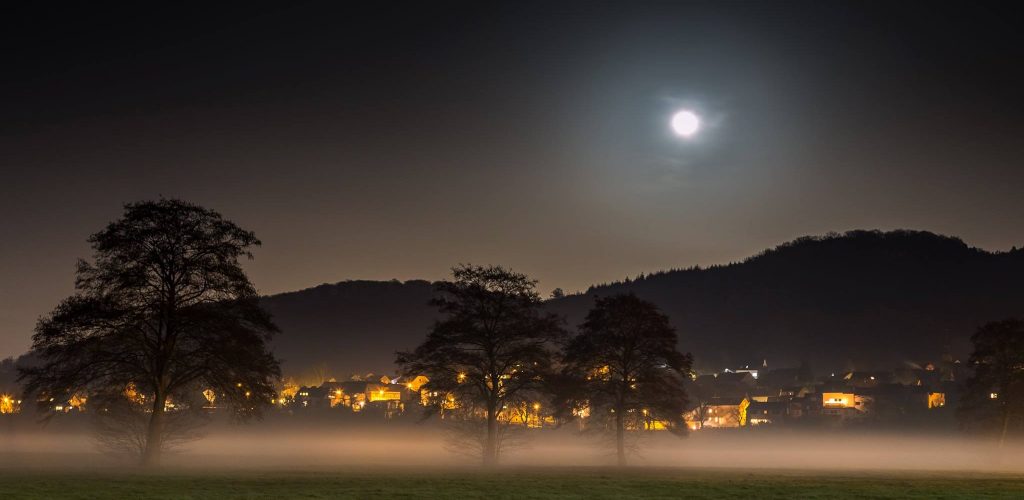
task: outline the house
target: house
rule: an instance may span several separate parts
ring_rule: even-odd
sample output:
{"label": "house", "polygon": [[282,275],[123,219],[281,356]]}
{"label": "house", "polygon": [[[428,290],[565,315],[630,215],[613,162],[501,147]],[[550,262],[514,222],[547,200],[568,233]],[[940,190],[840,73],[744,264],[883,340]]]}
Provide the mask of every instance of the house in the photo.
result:
{"label": "house", "polygon": [[380,406],[388,415],[392,415],[403,410],[405,402],[414,401],[419,397],[418,392],[411,390],[408,384],[391,383],[391,379],[382,376],[379,382],[372,382],[363,380],[333,381],[326,382],[318,387],[303,387],[298,390],[295,400],[300,407],[309,408],[335,408],[340,407],[350,409],[354,412],[360,412],[369,405]]}
{"label": "house", "polygon": [[751,401],[746,410],[746,417],[747,425],[753,426],[771,424],[778,424],[789,417],[791,404],[789,401],[781,401],[780,400],[767,402]]}
{"label": "house", "polygon": [[744,371],[742,372],[724,372],[715,375],[715,380],[720,384],[733,384],[748,387],[754,387],[756,384],[756,377],[749,371]]}
{"label": "house", "polygon": [[319,408],[331,406],[330,396],[326,384],[319,387],[308,387],[304,386],[299,388],[294,400],[296,405],[303,408]]}
{"label": "house", "polygon": [[725,372],[716,374],[699,376],[693,382],[695,393],[700,399],[723,398],[737,398],[746,397],[756,386],[756,381],[750,373],[740,373]]}
{"label": "house", "polygon": [[741,368],[733,369],[725,369],[723,373],[747,373],[751,375],[754,380],[758,380],[759,372],[767,368],[767,364],[765,359],[760,370],[758,367],[752,367],[749,365],[745,365]]}
{"label": "house", "polygon": [[852,392],[822,392],[822,408],[852,408],[864,411],[866,406],[870,401],[870,398],[865,397]]}
{"label": "house", "polygon": [[[883,420],[893,422],[905,422],[915,414],[919,416],[929,408],[929,389],[923,386],[915,385],[883,384],[875,387],[858,390],[857,393],[871,398],[872,402],[871,408],[872,418],[876,420]],[[945,404],[943,395],[941,404]],[[936,396],[936,402],[940,399]]]}
{"label": "house", "polygon": [[702,402],[683,417],[688,427],[692,430],[708,428],[734,428],[746,425],[747,419],[747,411],[750,401],[745,397],[738,398],[713,398]]}
{"label": "house", "polygon": [[867,412],[873,400],[871,397],[861,395],[851,392],[823,392],[821,395],[821,414],[826,416],[839,418],[841,420],[855,419],[863,417]]}
{"label": "house", "polygon": [[12,414],[19,413],[20,411],[21,400],[16,399],[14,396],[7,394],[2,394],[0,397],[0,414]]}
{"label": "house", "polygon": [[919,385],[931,386],[940,383],[940,374],[933,370],[928,370],[921,368],[911,368],[905,367],[894,370],[892,381],[904,385]]}
{"label": "house", "polygon": [[404,377],[398,380],[398,382],[405,385],[408,390],[415,392],[419,392],[423,385],[429,382],[429,380],[426,376],[422,375],[418,375],[414,377]]}
{"label": "house", "polygon": [[788,402],[789,407],[788,412],[788,416],[793,419],[797,419],[820,415],[823,409],[821,396],[817,393],[811,392],[807,392],[789,399]]}
{"label": "house", "polygon": [[852,371],[844,374],[842,378],[848,386],[858,388],[874,387],[883,384],[893,383],[894,379],[893,373],[885,371]]}

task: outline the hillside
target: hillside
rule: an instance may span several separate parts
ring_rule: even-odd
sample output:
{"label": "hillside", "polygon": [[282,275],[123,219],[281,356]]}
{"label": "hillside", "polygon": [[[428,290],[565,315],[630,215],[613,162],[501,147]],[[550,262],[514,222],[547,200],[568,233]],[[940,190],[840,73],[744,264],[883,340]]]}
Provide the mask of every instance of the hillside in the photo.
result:
{"label": "hillside", "polygon": [[793,365],[805,359],[821,371],[853,367],[890,366],[902,362],[935,359],[947,352],[961,358],[967,355],[969,336],[978,325],[986,321],[1024,313],[1024,250],[996,253],[973,248],[958,239],[917,231],[854,231],[839,235],[800,238],[735,264],[660,273],[627,282],[593,287],[583,296],[568,297],[554,307],[575,322],[582,318],[592,297],[629,291],[657,303],[672,319],[680,333],[682,347],[694,353],[700,365],[714,367],[768,361],[773,366]]}
{"label": "hillside", "polygon": [[[578,324],[596,296],[631,291],[660,305],[680,331],[682,349],[693,352],[700,367],[713,368],[768,360],[771,366],[790,366],[807,359],[817,371],[838,370],[850,365],[866,367],[937,358],[947,352],[961,358],[967,353],[967,340],[978,323],[1024,312],[1024,250],[995,253],[970,247],[959,239],[913,231],[856,231],[838,235],[800,238],[735,264],[658,273],[625,282],[596,286],[584,293],[548,302],[550,308],[566,316],[570,325]],[[274,345],[291,373],[323,362],[337,372],[390,371],[394,350],[413,347],[421,340],[435,316],[427,305],[433,289],[426,281],[392,282],[352,281],[269,297],[264,300],[285,332]]]}
{"label": "hillside", "polygon": [[393,372],[394,351],[415,348],[435,319],[434,310],[427,305],[433,296],[433,285],[428,281],[412,280],[403,283],[398,281],[348,281],[265,297],[263,303],[271,313],[283,333],[272,342],[273,351],[282,359],[285,374],[297,376],[306,373],[315,366],[325,365],[330,375],[339,377],[354,373]]}

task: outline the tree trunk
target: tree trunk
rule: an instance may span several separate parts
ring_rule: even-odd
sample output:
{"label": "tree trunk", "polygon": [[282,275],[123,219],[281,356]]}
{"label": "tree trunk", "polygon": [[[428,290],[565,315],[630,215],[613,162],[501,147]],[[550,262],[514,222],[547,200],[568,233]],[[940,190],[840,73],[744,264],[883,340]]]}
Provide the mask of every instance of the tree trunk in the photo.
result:
{"label": "tree trunk", "polygon": [[616,445],[617,465],[621,467],[626,466],[625,441],[624,412],[617,409],[616,412],[616,419],[615,423],[616,427]]}
{"label": "tree trunk", "polygon": [[1004,445],[1008,430],[1010,418],[1010,412],[1004,405],[1002,419],[1002,425],[998,445],[1001,450],[1004,446]]}
{"label": "tree trunk", "polygon": [[154,467],[159,466],[164,427],[166,396],[158,393],[155,397],[147,431],[146,442],[141,460],[143,467]]}
{"label": "tree trunk", "polygon": [[487,431],[483,455],[483,466],[488,468],[496,466],[498,461],[498,437],[497,414],[496,405],[489,404],[487,414]]}

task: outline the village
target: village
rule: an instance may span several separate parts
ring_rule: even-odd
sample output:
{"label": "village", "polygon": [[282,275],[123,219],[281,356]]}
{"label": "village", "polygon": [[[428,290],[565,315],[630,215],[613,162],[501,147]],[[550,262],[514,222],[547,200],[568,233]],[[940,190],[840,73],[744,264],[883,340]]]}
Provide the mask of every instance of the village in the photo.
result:
{"label": "village", "polygon": [[[689,431],[763,426],[908,424],[952,420],[960,385],[968,373],[959,362],[947,361],[889,370],[843,372],[815,378],[806,368],[769,369],[765,366],[732,368],[713,373],[693,374],[687,386],[691,409],[683,416]],[[392,418],[425,404],[428,396],[420,387],[428,381],[425,376],[370,379],[371,375],[362,380],[328,381],[316,387],[301,387],[279,399],[279,408],[288,411],[342,410],[354,412],[372,412],[386,418]],[[550,427],[558,425],[547,402],[539,399],[507,412],[506,420],[510,423],[531,427]],[[578,425],[585,426],[589,412],[585,408],[572,412]],[[644,430],[664,430],[665,426],[658,421],[646,420]]]}
{"label": "village", "polygon": [[[887,370],[838,372],[816,377],[807,366],[770,369],[765,361],[760,365],[729,368],[710,373],[692,373],[686,384],[690,410],[683,416],[689,431],[762,427],[919,425],[925,423],[952,423],[961,385],[968,375],[961,362],[948,359],[937,363],[930,362]],[[411,377],[365,374],[350,376],[346,381],[330,378],[318,384],[300,385],[287,377],[274,399],[271,412],[283,415],[324,415],[359,414],[366,418],[389,421],[401,417],[419,418],[422,408],[438,395],[424,388],[429,379],[422,375]],[[555,418],[551,403],[538,395],[535,401],[522,401],[517,408],[505,408],[501,415],[503,423],[531,428],[552,428],[567,422]],[[73,416],[95,410],[88,403],[88,395],[76,394],[66,401],[51,401],[53,411],[58,415]],[[15,394],[2,394],[0,398],[0,414],[20,413],[25,405]],[[200,401],[205,412],[216,413],[222,410],[213,391],[204,390]],[[666,424],[652,419],[638,418],[633,430],[666,430]],[[589,409],[581,408],[574,411],[572,421],[582,429],[587,425]],[[460,406],[453,396],[442,404],[440,418],[445,418],[445,409],[454,410]],[[185,403],[169,401],[166,410],[172,412],[188,408]],[[145,398],[129,390],[125,395],[131,399]]]}

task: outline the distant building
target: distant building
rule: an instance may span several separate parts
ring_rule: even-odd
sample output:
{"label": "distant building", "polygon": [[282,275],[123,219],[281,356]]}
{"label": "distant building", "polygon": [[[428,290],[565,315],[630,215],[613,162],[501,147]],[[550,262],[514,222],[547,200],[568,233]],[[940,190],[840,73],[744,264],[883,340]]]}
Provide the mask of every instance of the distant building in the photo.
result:
{"label": "distant building", "polygon": [[318,387],[300,387],[294,399],[296,405],[303,408],[318,408],[331,406],[329,390],[324,386]]}
{"label": "distant building", "polygon": [[708,428],[732,428],[744,426],[747,422],[747,411],[750,401],[745,397],[738,398],[714,398],[703,402],[684,416],[687,426],[693,430]]}
{"label": "distant building", "polygon": [[841,420],[854,419],[863,417],[867,412],[873,398],[860,395],[850,392],[823,392],[821,396],[822,415],[833,417],[837,417]]}
{"label": "distant building", "polygon": [[14,396],[7,394],[2,394],[0,397],[0,414],[14,414],[20,412],[21,400],[16,399]]}
{"label": "distant building", "polygon": [[747,425],[754,426],[772,424],[780,424],[789,417],[791,410],[791,403],[788,401],[775,401],[767,402],[751,401],[746,410],[746,417]]}
{"label": "distant building", "polygon": [[893,383],[893,373],[885,371],[853,371],[844,373],[843,378],[848,386],[858,388],[874,387],[883,384]]}
{"label": "distant building", "polygon": [[750,373],[723,372],[716,374],[699,376],[693,382],[696,394],[700,399],[707,400],[714,398],[739,398],[746,397],[756,386],[756,381]]}
{"label": "distant building", "polygon": [[419,403],[420,394],[418,390],[413,390],[426,382],[426,377],[419,377],[400,384],[398,379],[392,380],[387,377],[380,377],[377,383],[363,380],[333,381],[326,382],[318,387],[300,387],[294,397],[294,404],[301,408],[343,408],[357,413],[371,408],[384,414],[387,419],[403,412],[407,402]]}

